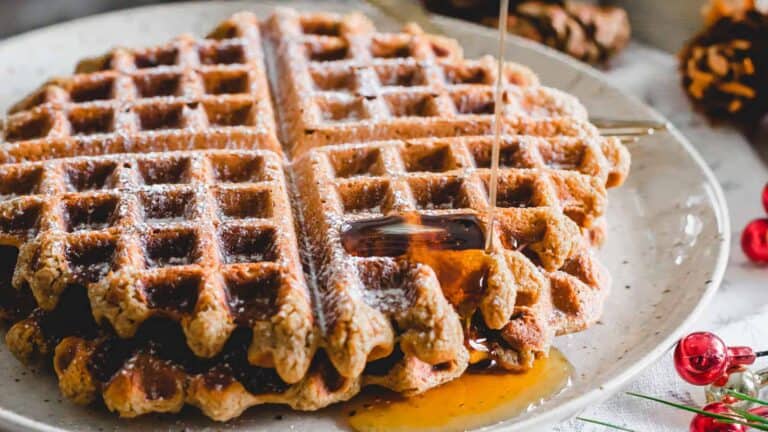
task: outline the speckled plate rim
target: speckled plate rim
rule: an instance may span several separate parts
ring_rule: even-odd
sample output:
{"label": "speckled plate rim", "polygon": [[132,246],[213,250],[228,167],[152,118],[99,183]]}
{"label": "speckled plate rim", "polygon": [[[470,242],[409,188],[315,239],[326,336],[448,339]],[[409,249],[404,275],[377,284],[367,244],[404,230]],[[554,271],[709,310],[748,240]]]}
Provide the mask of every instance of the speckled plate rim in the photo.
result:
{"label": "speckled plate rim", "polygon": [[[516,422],[513,418],[481,428],[488,431],[529,431],[552,425],[571,417],[585,408],[605,400],[668,351],[682,334],[700,315],[713,298],[723,279],[729,258],[731,238],[730,219],[723,190],[703,158],[688,140],[675,126],[670,124],[668,134],[679,143],[694,162],[706,181],[707,190],[711,197],[718,224],[718,230],[722,235],[717,256],[711,278],[711,282],[689,314],[652,349],[633,365],[596,388],[584,393],[579,397],[547,410],[536,411],[529,417]],[[665,117],[633,95],[610,83],[601,72],[550,48],[516,36],[510,36],[509,41],[523,48],[551,58],[599,82],[605,87],[623,97],[626,103],[646,112],[647,118],[666,121]],[[174,7],[180,7],[186,4],[210,3],[203,1],[145,6],[93,15],[29,31],[0,41],[0,46],[10,43],[23,43],[25,38],[79,22],[85,23],[120,14],[128,10]],[[49,432],[69,431],[58,427],[17,414],[0,406],[0,425],[12,428]],[[493,30],[482,26],[447,17],[434,17],[435,22],[442,26],[462,26],[475,32],[493,36]],[[260,2],[265,5],[280,6],[286,3]]]}

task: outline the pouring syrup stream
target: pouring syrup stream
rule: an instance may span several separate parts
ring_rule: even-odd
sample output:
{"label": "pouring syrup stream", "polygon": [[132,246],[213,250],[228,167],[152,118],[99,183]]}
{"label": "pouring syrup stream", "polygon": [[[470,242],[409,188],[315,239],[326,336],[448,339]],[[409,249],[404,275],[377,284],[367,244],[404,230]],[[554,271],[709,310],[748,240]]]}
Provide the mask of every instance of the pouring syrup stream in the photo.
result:
{"label": "pouring syrup stream", "polygon": [[498,180],[499,159],[501,140],[503,107],[504,75],[504,68],[506,29],[508,17],[509,0],[501,0],[500,6],[498,30],[499,38],[497,65],[497,76],[495,93],[494,98],[494,138],[492,148],[491,173],[490,177],[489,194],[490,203],[489,216],[489,225],[487,231],[485,242],[485,250],[487,254],[491,252],[493,234],[495,222]]}

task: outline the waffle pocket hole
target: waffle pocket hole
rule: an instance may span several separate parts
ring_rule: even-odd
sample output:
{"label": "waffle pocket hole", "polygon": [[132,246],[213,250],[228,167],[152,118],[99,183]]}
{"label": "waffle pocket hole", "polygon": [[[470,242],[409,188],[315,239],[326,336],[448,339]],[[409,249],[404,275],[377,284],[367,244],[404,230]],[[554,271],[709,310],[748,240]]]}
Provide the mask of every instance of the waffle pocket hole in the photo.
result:
{"label": "waffle pocket hole", "polygon": [[227,264],[269,262],[276,261],[277,257],[276,238],[276,234],[274,228],[258,228],[233,226],[224,228],[220,233],[224,254],[224,259]]}
{"label": "waffle pocket hole", "polygon": [[489,92],[478,93],[480,94],[466,93],[460,93],[452,95],[452,97],[457,113],[465,115],[485,115],[494,114],[495,106],[493,95]]}
{"label": "waffle pocket hole", "polygon": [[83,163],[69,164],[65,165],[64,170],[67,180],[67,190],[77,192],[91,190],[96,190],[113,188],[115,184],[113,176],[116,166],[113,162],[95,162],[89,161]]}
{"label": "waffle pocket hole", "polygon": [[389,111],[394,117],[430,117],[438,115],[438,109],[433,95],[388,95],[386,99]]}
{"label": "waffle pocket hole", "polygon": [[188,171],[190,163],[189,159],[185,158],[171,158],[167,159],[161,159],[155,160],[149,159],[137,161],[139,170],[145,185],[166,184],[184,184],[189,182]]}
{"label": "waffle pocket hole", "polygon": [[355,76],[352,70],[346,68],[342,69],[319,67],[310,68],[310,73],[316,90],[322,91],[343,92],[351,92],[354,90],[356,81]]}
{"label": "waffle pocket hole", "polygon": [[206,39],[213,40],[219,40],[233,39],[239,37],[239,32],[236,26],[229,23],[225,23],[217,27],[214,31],[213,31],[206,36]]}
{"label": "waffle pocket hole", "polygon": [[493,75],[487,68],[480,66],[467,66],[445,65],[443,67],[444,75],[446,82],[450,84],[483,84],[488,85],[493,84],[494,80]]}
{"label": "waffle pocket hole", "polygon": [[302,32],[305,34],[323,36],[340,36],[341,25],[339,21],[327,19],[323,19],[314,17],[310,17],[306,18],[302,18],[300,23]]}
{"label": "waffle pocket hole", "polygon": [[349,56],[349,45],[343,38],[327,37],[305,43],[305,50],[310,61],[317,62],[323,62],[343,60]]}
{"label": "waffle pocket hole", "polygon": [[12,121],[7,124],[6,133],[5,137],[7,141],[12,142],[36,139],[44,138],[48,135],[53,125],[53,120],[47,113],[41,112],[19,121]]}
{"label": "waffle pocket hole", "polygon": [[553,169],[562,170],[576,170],[582,166],[586,151],[586,146],[576,147],[578,146],[568,146],[570,147],[560,146],[556,147],[554,146],[542,145],[538,148],[546,166]]}
{"label": "waffle pocket hole", "polygon": [[379,149],[372,149],[362,148],[349,151],[342,151],[331,153],[329,158],[337,177],[344,178],[367,176],[378,176],[385,173],[384,163],[381,157],[381,153]]}
{"label": "waffle pocket hole", "polygon": [[228,305],[234,316],[235,322],[242,326],[249,326],[258,321],[268,321],[277,311],[277,292],[281,285],[282,279],[278,271],[272,269],[255,274],[251,273],[244,274],[237,272],[225,276],[225,282],[228,295]]}
{"label": "waffle pocket hole", "polygon": [[406,58],[412,56],[412,50],[410,44],[410,37],[405,38],[395,37],[375,37],[371,43],[371,55],[376,58]]}
{"label": "waffle pocket hole", "polygon": [[183,106],[179,104],[175,105],[157,106],[148,105],[140,108],[138,112],[141,130],[148,131],[170,129],[179,129],[182,125]]}
{"label": "waffle pocket hole", "polygon": [[456,168],[457,164],[448,146],[442,146],[425,149],[413,147],[405,151],[404,158],[407,172],[445,172]]}
{"label": "waffle pocket hole", "polygon": [[430,46],[435,57],[440,58],[445,58],[450,57],[454,50],[448,46],[435,42],[431,42]]}
{"label": "waffle pocket hole", "polygon": [[75,72],[77,74],[84,74],[105,71],[114,69],[113,64],[114,55],[110,54],[108,54],[98,57],[85,59],[81,61],[76,65]]}
{"label": "waffle pocket hole", "polygon": [[66,256],[70,270],[73,276],[81,283],[90,283],[97,282],[106,276],[112,268],[112,264],[116,248],[115,242],[111,239],[103,238],[83,238],[74,240],[68,246]]}
{"label": "waffle pocket hole", "polygon": [[200,47],[199,51],[200,61],[202,65],[217,65],[240,64],[245,63],[245,53],[243,47],[239,44],[213,44],[206,46]]}
{"label": "waffle pocket hole", "polygon": [[163,96],[171,96],[178,93],[180,86],[181,77],[177,74],[147,74],[134,77],[134,82],[141,98],[149,98]]}
{"label": "waffle pocket hole", "polygon": [[517,230],[513,227],[506,227],[500,226],[499,233],[504,249],[519,251],[524,255],[535,265],[541,267],[543,264],[537,253],[527,247],[530,245],[539,242],[544,239],[547,229],[546,224],[538,223],[532,226]]}
{"label": "waffle pocket hole", "polygon": [[68,118],[72,128],[73,135],[87,135],[109,133],[113,131],[113,113],[112,109],[74,109],[69,113]]}
{"label": "waffle pocket hole", "polygon": [[0,174],[0,201],[12,199],[16,197],[34,194],[38,192],[39,185],[42,177],[42,168],[35,168],[31,169],[10,169],[4,173]]}
{"label": "waffle pocket hole", "polygon": [[375,67],[378,78],[382,86],[410,87],[427,85],[427,81],[421,68],[409,65],[380,65]]}
{"label": "waffle pocket hole", "polygon": [[158,192],[151,192],[141,195],[141,199],[144,212],[144,217],[147,223],[175,223],[193,219],[194,217],[194,194],[190,191],[177,191],[173,192],[163,191]]}
{"label": "waffle pocket hole", "polygon": [[399,363],[404,359],[404,354],[398,343],[394,348],[387,356],[368,362],[364,370],[364,374],[376,376],[385,376]]}
{"label": "waffle pocket hole", "polygon": [[[525,167],[520,152],[520,146],[516,143],[502,142],[499,151],[499,166],[505,168],[521,168]],[[490,168],[492,164],[492,141],[489,139],[481,141],[475,143],[478,145],[472,145],[470,149],[477,168]]]}
{"label": "waffle pocket hole", "polygon": [[248,90],[248,74],[244,71],[222,72],[216,72],[206,73],[202,75],[204,87],[206,94],[231,94],[246,93]]}
{"label": "waffle pocket hole", "polygon": [[219,127],[252,126],[254,123],[254,114],[253,116],[254,107],[251,101],[235,101],[228,103],[205,103],[204,106],[209,123],[213,126]]}
{"label": "waffle pocket hole", "polygon": [[344,209],[345,213],[384,213],[383,208],[386,203],[387,194],[389,187],[389,183],[385,181],[375,181],[366,183],[347,183],[339,185],[338,189]]}
{"label": "waffle pocket hole", "polygon": [[[413,290],[412,281],[413,276],[412,269],[407,266],[392,265],[392,261],[362,261],[358,263],[359,274],[365,289],[363,298],[366,303],[376,308],[381,308],[386,314],[397,314],[412,303],[410,292]],[[368,359],[386,357],[390,352],[381,352],[383,347],[376,347],[373,351],[379,351],[378,355],[370,355]],[[404,249],[408,247],[404,245]]]}
{"label": "waffle pocket hole", "polygon": [[26,206],[4,215],[0,215],[0,232],[10,234],[32,236],[37,232],[38,221],[41,211],[40,205],[37,203]]}
{"label": "waffle pocket hole", "polygon": [[72,232],[90,230],[102,230],[111,226],[116,222],[118,199],[112,196],[96,196],[94,197],[82,198],[69,202],[65,204],[66,227],[67,232]]}
{"label": "waffle pocket hole", "polygon": [[532,182],[526,180],[517,184],[499,183],[497,190],[497,201],[496,206],[504,208],[529,208],[535,206],[534,198],[535,190]]}
{"label": "waffle pocket hole", "polygon": [[199,254],[196,247],[198,243],[196,234],[190,230],[177,231],[173,230],[164,231],[156,230],[145,240],[146,256],[147,264],[149,268],[156,268],[174,266],[189,265],[199,261]]}
{"label": "waffle pocket hole", "polygon": [[454,178],[446,179],[411,179],[411,186],[418,209],[423,210],[468,208],[469,204],[462,187],[462,180]]}
{"label": "waffle pocket hole", "polygon": [[167,276],[161,274],[144,282],[143,291],[150,308],[157,309],[170,313],[185,314],[193,313],[199,294],[199,289],[201,282],[200,276],[196,274],[183,274],[171,277]]}
{"label": "waffle pocket hole", "polygon": [[79,83],[71,90],[70,95],[73,102],[80,103],[101,100],[112,99],[112,91],[114,80],[113,78],[107,78],[93,81],[86,81]]}
{"label": "waffle pocket hole", "polygon": [[177,63],[178,54],[178,50],[174,48],[168,49],[157,49],[135,54],[135,65],[137,69],[154,68],[164,66],[173,65]]}
{"label": "waffle pocket hole", "polygon": [[362,99],[357,99],[344,101],[329,99],[320,99],[318,102],[318,107],[321,113],[323,121],[328,122],[339,123],[356,122],[367,118],[367,114]]}
{"label": "waffle pocket hole", "polygon": [[237,155],[233,156],[227,155],[213,156],[210,159],[216,181],[222,183],[246,183],[266,181],[270,178],[265,171],[265,160],[259,156],[253,156]]}
{"label": "waffle pocket hole", "polygon": [[218,205],[223,216],[227,218],[239,219],[252,218],[269,218],[273,216],[271,191],[265,190],[239,189],[227,189],[219,191],[217,195]]}

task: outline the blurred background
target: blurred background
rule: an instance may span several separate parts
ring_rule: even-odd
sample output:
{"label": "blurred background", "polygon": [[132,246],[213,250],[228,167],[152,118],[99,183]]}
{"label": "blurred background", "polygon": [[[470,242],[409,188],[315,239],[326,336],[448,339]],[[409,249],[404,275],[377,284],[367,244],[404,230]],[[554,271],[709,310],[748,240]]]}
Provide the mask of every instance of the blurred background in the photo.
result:
{"label": "blurred background", "polygon": [[[633,37],[668,51],[677,51],[688,37],[701,26],[700,10],[706,0],[587,0],[586,2],[620,6],[628,11],[633,30]],[[112,10],[173,1],[174,0],[0,0],[0,39],[28,30],[63,21]],[[356,1],[345,0],[352,4]],[[272,0],[274,4],[281,0]]]}

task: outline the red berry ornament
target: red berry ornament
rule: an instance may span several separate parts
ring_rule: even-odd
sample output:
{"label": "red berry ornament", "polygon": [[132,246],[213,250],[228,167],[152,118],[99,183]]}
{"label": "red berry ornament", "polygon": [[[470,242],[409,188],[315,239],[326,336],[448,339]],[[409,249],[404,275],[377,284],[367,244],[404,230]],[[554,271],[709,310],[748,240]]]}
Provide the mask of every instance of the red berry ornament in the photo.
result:
{"label": "red berry ornament", "polygon": [[757,262],[768,263],[768,219],[755,219],[746,226],[742,234],[741,242],[743,251],[750,260]]}
{"label": "red berry ornament", "polygon": [[727,378],[728,371],[733,368],[754,363],[757,356],[750,347],[727,347],[720,337],[708,332],[696,332],[690,334],[679,341],[674,352],[674,361],[677,372],[685,381],[695,385],[706,385],[711,384],[723,378]]}
{"label": "red berry ornament", "polygon": [[765,211],[768,213],[768,182],[764,187],[763,189],[761,199],[762,197],[762,203]]}
{"label": "red berry ornament", "polygon": [[[748,430],[746,426],[738,424],[734,424],[724,423],[716,419],[699,414],[697,414],[690,423],[689,432],[745,432]],[[731,411],[727,404],[720,402],[717,402],[706,405],[702,410],[712,413],[731,416],[738,418],[736,414]]]}

